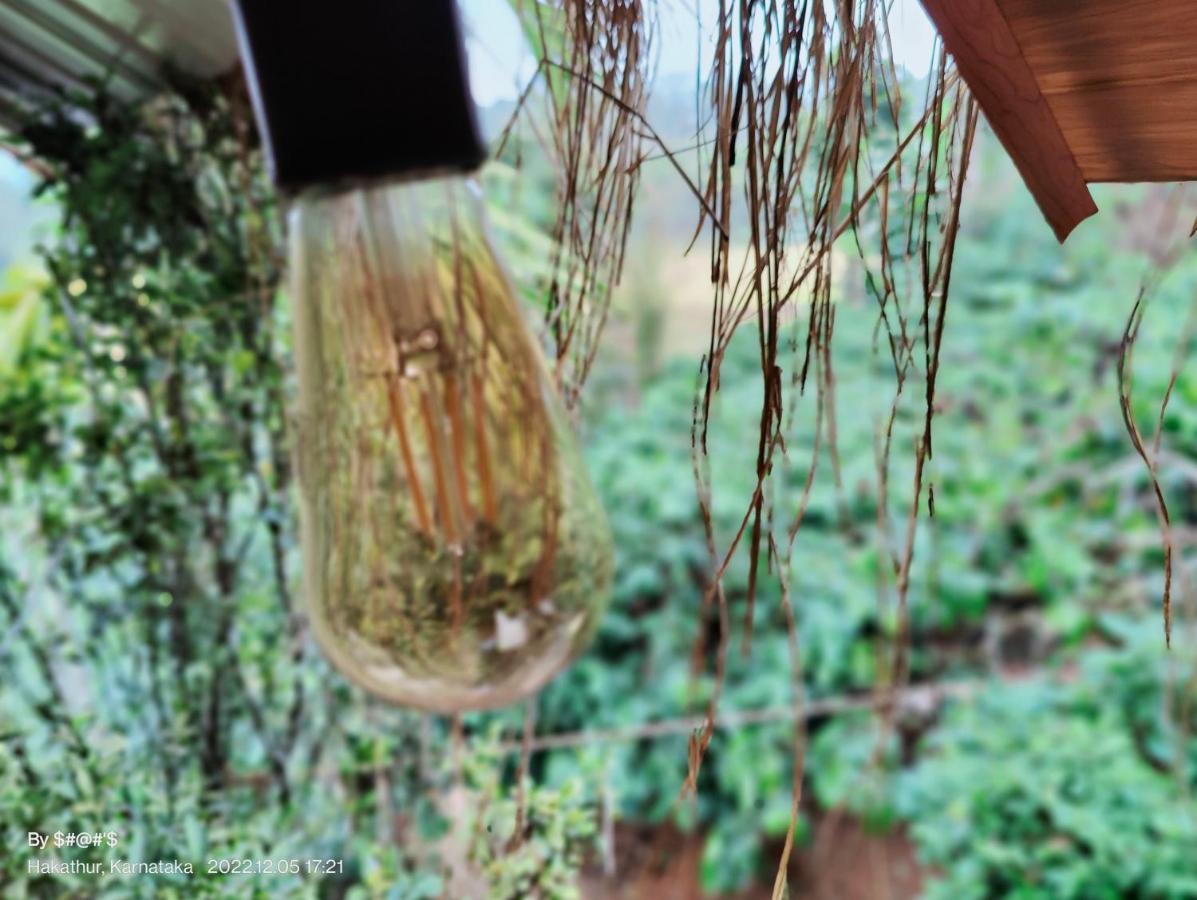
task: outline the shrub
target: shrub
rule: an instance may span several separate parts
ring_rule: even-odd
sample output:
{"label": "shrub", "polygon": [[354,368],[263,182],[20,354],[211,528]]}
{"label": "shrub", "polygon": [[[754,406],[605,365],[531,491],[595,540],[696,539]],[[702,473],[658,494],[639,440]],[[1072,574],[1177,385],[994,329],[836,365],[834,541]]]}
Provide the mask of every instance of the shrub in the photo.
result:
{"label": "shrub", "polygon": [[1151,767],[1139,755],[1115,708],[1092,702],[1083,689],[1032,683],[987,690],[973,702],[956,706],[927,741],[917,765],[897,780],[897,805],[901,815],[910,819],[922,860],[942,873],[932,883],[927,896],[955,900],[998,897],[1052,900],[1116,898],[1184,898],[1197,896],[1197,812],[1173,777]]}

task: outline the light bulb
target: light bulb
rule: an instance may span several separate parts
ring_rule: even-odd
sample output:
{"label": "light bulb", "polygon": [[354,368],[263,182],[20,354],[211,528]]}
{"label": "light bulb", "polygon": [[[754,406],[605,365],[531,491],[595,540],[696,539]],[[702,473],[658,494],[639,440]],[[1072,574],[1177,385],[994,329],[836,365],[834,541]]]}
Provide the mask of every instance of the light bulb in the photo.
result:
{"label": "light bulb", "polygon": [[298,451],[305,596],[313,630],[328,659],[348,678],[390,702],[445,713],[505,705],[536,691],[583,649],[608,598],[613,556],[609,529],[542,355],[488,240],[476,186],[465,178],[441,178],[299,197],[288,216],[298,379]]}

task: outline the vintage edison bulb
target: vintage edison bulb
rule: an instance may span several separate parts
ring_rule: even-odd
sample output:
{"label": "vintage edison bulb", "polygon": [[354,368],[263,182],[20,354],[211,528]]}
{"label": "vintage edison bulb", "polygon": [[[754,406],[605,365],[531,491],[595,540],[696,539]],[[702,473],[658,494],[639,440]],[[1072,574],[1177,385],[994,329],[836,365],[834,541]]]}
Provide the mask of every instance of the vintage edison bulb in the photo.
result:
{"label": "vintage edison bulb", "polygon": [[326,655],[343,674],[384,700],[431,711],[450,712],[507,705],[539,689],[584,647],[606,602],[611,580],[612,546],[608,527],[545,363],[487,238],[477,186],[465,179],[451,178],[356,189],[298,199],[290,214],[290,260],[295,310],[301,524],[306,598],[313,629]]}

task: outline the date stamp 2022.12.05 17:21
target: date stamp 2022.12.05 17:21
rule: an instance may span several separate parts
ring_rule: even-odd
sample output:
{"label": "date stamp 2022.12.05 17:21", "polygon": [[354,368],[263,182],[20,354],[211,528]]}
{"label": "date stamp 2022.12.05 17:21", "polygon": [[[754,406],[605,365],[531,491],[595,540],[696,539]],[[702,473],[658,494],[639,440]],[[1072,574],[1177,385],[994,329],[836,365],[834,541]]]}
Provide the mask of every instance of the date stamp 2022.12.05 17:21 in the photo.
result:
{"label": "date stamp 2022.12.05 17:21", "polygon": [[[121,835],[115,831],[95,832],[61,832],[45,833],[29,831],[28,846],[32,852],[27,863],[30,875],[47,875],[138,876],[190,876],[198,873],[207,876],[264,875],[336,876],[343,873],[343,861],[337,858],[249,857],[206,859],[198,866],[190,860],[171,858],[152,860],[131,860],[117,856],[121,843]],[[112,850],[115,857],[107,860],[94,858],[95,848]],[[92,851],[89,858],[79,858],[75,855],[79,850]]]}

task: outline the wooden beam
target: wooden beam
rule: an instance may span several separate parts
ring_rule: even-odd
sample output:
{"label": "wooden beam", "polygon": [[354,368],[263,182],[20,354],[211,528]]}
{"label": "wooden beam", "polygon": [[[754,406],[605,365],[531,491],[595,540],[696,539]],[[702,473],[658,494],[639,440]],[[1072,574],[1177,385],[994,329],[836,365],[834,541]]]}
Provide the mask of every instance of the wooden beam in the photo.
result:
{"label": "wooden beam", "polygon": [[1197,16],[1191,1],[1179,0],[998,0],[1000,7],[1088,183],[1103,182],[1197,181]]}
{"label": "wooden beam", "polygon": [[1078,223],[1098,211],[1077,162],[996,0],[922,0],[922,3],[991,126],[1014,162],[1058,240],[1062,242]]}
{"label": "wooden beam", "polygon": [[48,36],[73,52],[90,61],[105,75],[109,73],[117,74],[140,90],[156,90],[160,85],[157,70],[149,70],[134,64],[124,56],[119,46],[113,47],[98,43],[48,12],[48,10],[29,0],[5,0],[5,5],[26,22],[34,31]]}

